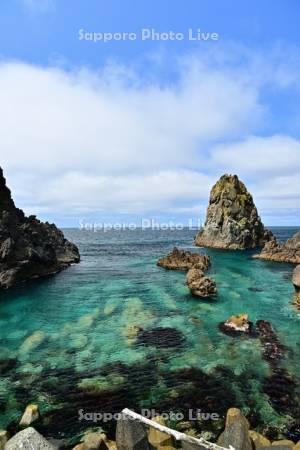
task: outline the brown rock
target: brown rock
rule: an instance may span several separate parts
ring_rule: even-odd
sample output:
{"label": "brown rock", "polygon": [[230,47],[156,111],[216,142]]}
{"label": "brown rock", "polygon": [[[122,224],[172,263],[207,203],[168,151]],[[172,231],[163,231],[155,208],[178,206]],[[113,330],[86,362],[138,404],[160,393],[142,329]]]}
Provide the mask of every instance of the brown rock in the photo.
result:
{"label": "brown rock", "polygon": [[21,427],[27,427],[31,425],[34,421],[38,420],[40,416],[39,412],[39,408],[38,405],[37,405],[32,404],[27,406],[25,411],[21,419],[20,424]]}
{"label": "brown rock", "polygon": [[276,262],[284,262],[294,264],[300,264],[300,229],[296,234],[285,243],[278,242],[275,238],[269,242],[266,243],[260,254],[253,256],[257,259],[268,260]]}
{"label": "brown rock", "polygon": [[187,273],[186,282],[192,294],[199,297],[204,298],[212,297],[217,295],[217,291],[216,284],[213,280],[208,277],[204,276],[204,273],[200,270],[195,268],[191,268]]}
{"label": "brown rock", "polygon": [[280,440],[272,442],[272,446],[289,446],[291,450],[294,448],[295,444],[293,441],[289,440]]}
{"label": "brown rock", "polygon": [[[160,431],[154,428],[150,427],[148,434],[148,440],[150,444],[158,450],[167,450],[174,448],[173,441],[172,437],[166,433]],[[158,416],[153,419],[153,421],[161,425],[166,426],[165,420],[162,417]]]}
{"label": "brown rock", "polygon": [[157,261],[157,265],[165,268],[171,270],[182,270],[186,271],[193,267],[205,271],[210,267],[210,260],[209,256],[191,252],[183,250],[179,250],[176,246],[167,256],[162,258]]}
{"label": "brown rock", "polygon": [[0,450],[4,450],[5,445],[8,441],[9,439],[9,435],[7,431],[5,430],[0,430]]}
{"label": "brown rock", "polygon": [[251,439],[254,445],[255,449],[257,449],[266,446],[270,446],[271,444],[271,442],[265,437],[259,433],[253,430],[250,430],[249,433]]}

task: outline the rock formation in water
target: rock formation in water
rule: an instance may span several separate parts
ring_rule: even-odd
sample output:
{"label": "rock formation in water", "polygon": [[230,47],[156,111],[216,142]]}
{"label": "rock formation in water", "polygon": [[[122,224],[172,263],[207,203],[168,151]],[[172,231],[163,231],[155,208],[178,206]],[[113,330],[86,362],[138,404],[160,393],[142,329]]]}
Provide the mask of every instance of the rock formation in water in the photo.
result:
{"label": "rock formation in water", "polygon": [[273,238],[272,233],[264,228],[251,195],[243,184],[236,175],[232,175],[224,174],[213,187],[211,191],[205,226],[197,235],[195,241],[196,245],[200,246],[224,249],[241,250],[251,248],[260,247]]}
{"label": "rock formation in water", "polygon": [[293,283],[296,291],[295,294],[295,298],[294,303],[300,310],[300,265],[298,265],[294,270],[292,280]]}
{"label": "rock formation in water", "polygon": [[277,242],[276,238],[266,243],[260,254],[253,256],[257,259],[269,260],[277,262],[285,262],[293,264],[300,264],[300,229],[293,237],[289,239],[284,243]]}
{"label": "rock formation in water", "polygon": [[196,268],[205,271],[210,267],[210,257],[206,255],[202,255],[183,250],[179,250],[178,248],[174,247],[174,249],[166,256],[158,260],[157,263],[158,266],[163,267],[170,270],[182,270],[186,271],[192,268]]}
{"label": "rock formation in water", "polygon": [[2,169],[0,167],[0,288],[8,288],[19,282],[52,274],[64,269],[73,263],[78,263],[80,259],[78,248],[66,239],[63,234],[54,224],[44,223],[40,222],[35,216],[26,217],[22,210],[16,208],[14,203],[11,197],[11,193],[6,184]]}
{"label": "rock formation in water", "polygon": [[243,313],[242,314],[231,316],[227,321],[219,323],[219,328],[223,333],[228,335],[231,336],[236,336],[244,334],[250,334],[252,330],[253,324],[249,321],[248,316],[247,314]]}
{"label": "rock formation in water", "polygon": [[205,298],[213,297],[217,295],[217,291],[216,284],[213,280],[208,277],[206,277],[202,271],[196,268],[191,268],[187,274],[186,281],[189,288],[192,294],[198,297]]}

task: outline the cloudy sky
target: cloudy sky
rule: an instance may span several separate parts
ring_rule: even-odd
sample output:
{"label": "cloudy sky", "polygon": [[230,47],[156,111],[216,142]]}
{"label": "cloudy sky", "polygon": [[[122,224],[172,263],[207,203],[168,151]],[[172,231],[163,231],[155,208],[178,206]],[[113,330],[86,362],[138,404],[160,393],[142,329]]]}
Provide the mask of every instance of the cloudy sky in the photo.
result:
{"label": "cloudy sky", "polygon": [[[225,172],[237,173],[253,194],[263,220],[269,225],[300,225],[300,33],[299,29],[300,5],[297,0],[227,0],[186,0],[88,0],[2,0],[0,8],[0,96],[0,161],[17,204],[27,212],[55,222],[61,226],[76,226],[79,221],[137,220],[142,217],[177,220],[204,216],[211,185]],[[135,41],[92,42],[78,39],[80,28],[87,32],[133,32],[138,36]],[[142,28],[153,28],[161,33],[171,31],[183,33],[185,37],[182,41],[142,41],[139,36]],[[219,34],[218,41],[189,41],[186,37],[188,28]]]}

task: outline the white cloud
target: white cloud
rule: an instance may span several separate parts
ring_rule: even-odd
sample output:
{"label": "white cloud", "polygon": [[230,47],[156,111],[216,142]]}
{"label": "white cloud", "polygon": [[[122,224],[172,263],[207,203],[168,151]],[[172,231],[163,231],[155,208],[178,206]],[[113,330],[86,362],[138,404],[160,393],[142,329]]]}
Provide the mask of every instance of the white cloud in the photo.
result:
{"label": "white cloud", "polygon": [[[268,214],[281,210],[287,204],[290,209],[299,198],[295,192],[300,165],[300,143],[288,136],[281,135],[262,137],[252,135],[267,114],[267,109],[260,102],[260,88],[255,72],[252,78],[248,71],[213,69],[196,58],[189,58],[179,67],[177,80],[164,87],[155,82],[146,82],[134,73],[118,66],[108,66],[99,74],[83,70],[71,72],[53,68],[43,68],[20,63],[5,63],[0,66],[0,79],[1,101],[0,105],[1,161],[18,205],[33,213],[58,217],[88,214],[150,214],[154,211],[169,214],[196,215],[204,210],[212,184],[223,172],[235,172],[248,183],[262,209]],[[221,141],[230,142],[225,145],[215,145]],[[292,182],[287,182],[292,174]]]}

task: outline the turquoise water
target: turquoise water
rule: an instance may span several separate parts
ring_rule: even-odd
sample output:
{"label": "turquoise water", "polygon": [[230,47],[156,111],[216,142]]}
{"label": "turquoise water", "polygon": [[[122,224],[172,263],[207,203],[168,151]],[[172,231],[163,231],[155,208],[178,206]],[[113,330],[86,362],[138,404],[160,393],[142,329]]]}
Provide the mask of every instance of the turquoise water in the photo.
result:
{"label": "turquoise water", "polygon": [[[91,425],[78,421],[78,410],[115,412],[126,406],[133,408],[154,407],[159,411],[174,410],[186,411],[190,407],[219,413],[222,417],[229,406],[240,406],[249,417],[254,427],[260,430],[270,428],[287,432],[292,424],[292,418],[299,418],[297,401],[293,408],[279,408],[266,393],[265,380],[275,370],[261,357],[261,345],[258,339],[227,337],[218,330],[218,324],[233,314],[248,313],[251,321],[262,319],[272,322],[282,343],[288,347],[286,358],[278,365],[287,369],[297,382],[300,378],[300,348],[299,325],[300,315],[291,304],[293,293],[291,280],[292,265],[251,260],[252,252],[231,252],[207,250],[212,258],[211,276],[216,280],[219,294],[216,299],[203,301],[192,297],[185,285],[185,273],[166,270],[156,267],[156,260],[176,246],[200,252],[204,250],[193,247],[194,231],[153,231],[91,232],[75,230],[64,230],[67,237],[79,245],[83,261],[52,278],[34,281],[0,294],[0,362],[12,359],[11,366],[2,371],[0,382],[0,428],[19,420],[26,403],[39,403],[43,412],[44,422],[39,425],[45,434],[57,437],[72,436]],[[169,347],[149,346],[134,337],[134,326],[146,330],[161,327],[179,330],[184,340],[180,343],[173,342],[171,333]],[[273,230],[283,241],[297,231],[292,228],[279,228]],[[102,424],[103,428],[112,433],[113,424]],[[298,386],[292,394],[296,399]]]}

